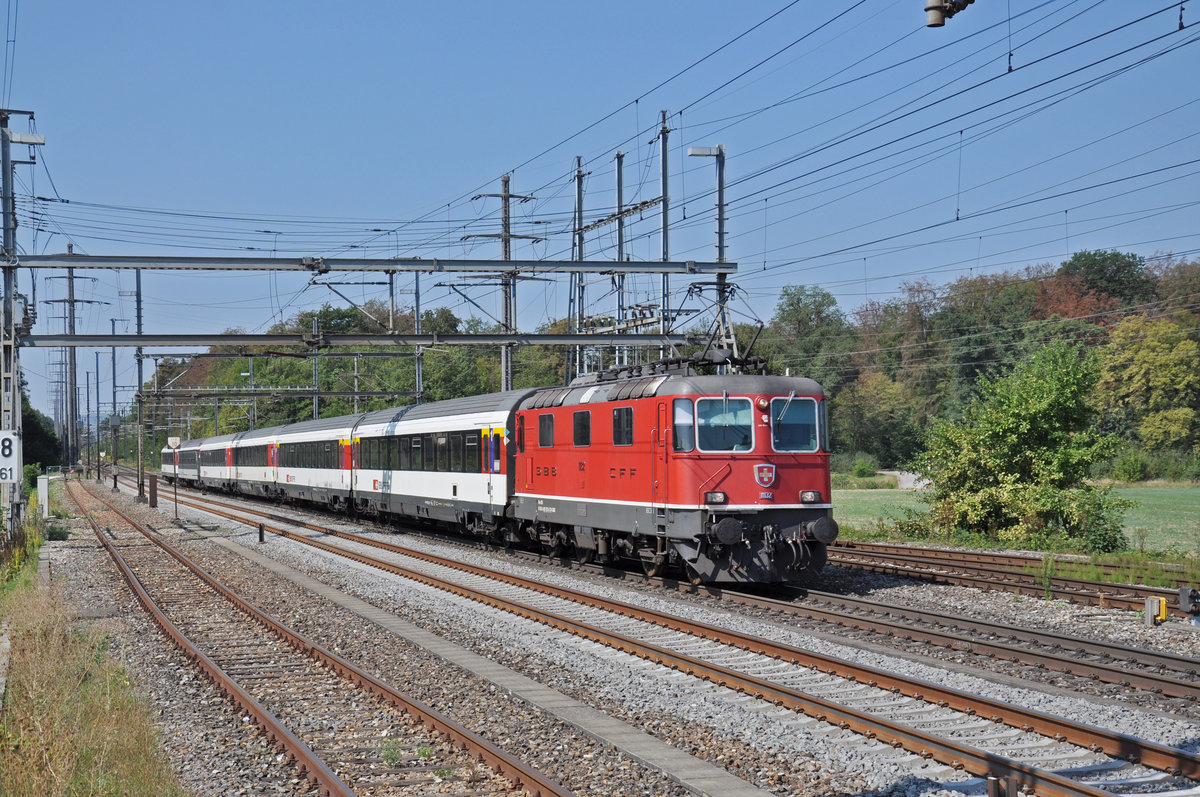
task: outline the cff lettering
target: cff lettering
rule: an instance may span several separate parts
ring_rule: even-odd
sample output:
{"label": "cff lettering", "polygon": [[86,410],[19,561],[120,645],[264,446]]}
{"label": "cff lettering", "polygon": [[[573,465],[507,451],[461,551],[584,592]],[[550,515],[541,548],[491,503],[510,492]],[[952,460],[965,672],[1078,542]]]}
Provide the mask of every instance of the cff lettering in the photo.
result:
{"label": "cff lettering", "polygon": [[636,478],[636,468],[616,467],[610,467],[610,478],[615,479],[632,478]]}

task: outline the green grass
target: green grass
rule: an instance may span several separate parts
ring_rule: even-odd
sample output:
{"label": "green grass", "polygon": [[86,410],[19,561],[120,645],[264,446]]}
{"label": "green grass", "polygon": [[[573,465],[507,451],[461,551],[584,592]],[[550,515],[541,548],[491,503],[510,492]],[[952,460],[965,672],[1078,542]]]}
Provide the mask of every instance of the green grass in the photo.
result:
{"label": "green grass", "polygon": [[[1117,494],[1137,503],[1124,515],[1124,529],[1132,547],[1139,548],[1139,541],[1147,550],[1164,551],[1173,550],[1194,555],[1200,552],[1200,486],[1157,486],[1153,487],[1122,487],[1115,490]],[[879,522],[903,517],[904,509],[923,510],[926,506],[915,492],[891,490],[835,490],[833,494],[834,516],[842,527],[864,531],[874,528]]]}

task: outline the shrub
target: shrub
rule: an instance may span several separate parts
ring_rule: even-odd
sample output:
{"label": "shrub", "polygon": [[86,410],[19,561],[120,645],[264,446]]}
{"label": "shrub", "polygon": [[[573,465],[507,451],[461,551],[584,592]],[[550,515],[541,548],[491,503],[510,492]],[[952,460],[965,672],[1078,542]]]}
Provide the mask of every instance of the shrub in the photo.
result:
{"label": "shrub", "polygon": [[856,456],[852,465],[851,470],[852,475],[860,478],[873,476],[878,469],[878,462],[874,456],[859,452]]}

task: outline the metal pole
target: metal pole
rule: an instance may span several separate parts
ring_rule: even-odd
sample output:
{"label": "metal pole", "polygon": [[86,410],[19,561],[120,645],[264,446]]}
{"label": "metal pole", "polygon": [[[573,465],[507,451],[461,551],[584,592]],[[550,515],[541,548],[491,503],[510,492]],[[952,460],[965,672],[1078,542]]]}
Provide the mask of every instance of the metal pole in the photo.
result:
{"label": "metal pole", "polygon": [[[669,262],[669,194],[668,139],[669,129],[667,125],[667,112],[662,110],[662,123],[660,131],[661,151],[661,191],[662,261]],[[669,319],[670,314],[669,301],[670,281],[669,274],[663,273],[661,281],[662,285],[660,331],[665,335],[671,326]],[[665,358],[667,351],[665,345],[660,350],[660,356]]]}
{"label": "metal pole", "polygon": [[[251,416],[250,429],[252,432],[256,427],[256,410],[257,396],[252,396]],[[253,369],[254,357],[248,357],[248,365],[249,379],[251,392],[254,392],[254,373]]]}
{"label": "metal pole", "polygon": [[100,418],[102,414],[100,395],[100,370],[99,361],[100,353],[97,349],[95,353],[95,364],[97,377],[95,386],[96,406],[97,413],[96,424],[96,447],[97,451],[96,460],[96,477],[97,483],[101,483],[101,464],[100,453],[102,432]]}
{"label": "metal pole", "polygon": [[[423,400],[423,348],[417,345],[415,353],[415,379],[416,403],[421,404]],[[415,299],[414,310],[414,316],[415,334],[420,335],[422,326],[421,317],[420,282],[420,274],[414,271],[414,295]]]}
{"label": "metal pole", "polygon": [[[314,394],[313,397],[313,420],[317,420],[319,416],[319,399],[317,395],[318,387],[318,357],[312,357],[312,382]],[[318,332],[318,321],[315,315],[312,321],[312,328],[314,340]]]}
{"label": "metal pole", "polygon": [[[147,501],[145,489],[145,450],[144,403],[143,386],[144,382],[143,369],[143,353],[142,346],[138,346],[135,351],[137,374],[137,387],[136,391],[137,405],[137,502],[142,503]],[[135,275],[136,305],[136,333],[140,338],[143,333],[143,324],[141,278],[142,274],[141,270],[136,270]]]}
{"label": "metal pole", "polygon": [[[2,308],[3,338],[2,366],[3,390],[3,412],[0,418],[0,428],[15,431],[19,444],[22,440],[20,374],[16,334],[17,327],[15,293],[16,288],[15,207],[12,180],[11,146],[8,113],[0,113],[0,198],[3,204],[4,287]],[[17,478],[5,492],[9,500],[7,535],[14,536],[22,523],[23,479]],[[17,445],[16,473],[22,473],[21,446]]]}
{"label": "metal pole", "polygon": [[[510,175],[502,175],[501,197],[502,201],[502,260],[511,261],[510,196]],[[511,284],[513,277],[509,271],[502,272],[501,285],[503,294],[502,299],[502,313],[504,332],[510,334],[513,330],[513,310]],[[513,390],[513,352],[511,344],[505,343],[501,349],[501,390],[506,391]]]}
{"label": "metal pole", "polygon": [[90,475],[92,460],[92,447],[86,444],[90,441],[91,433],[90,390],[90,372],[85,372],[85,415],[87,431],[85,445],[87,456],[85,471],[85,476]]}
{"label": "metal pole", "polygon": [[[575,176],[576,186],[576,259],[582,261],[584,258],[583,205],[583,174],[581,166],[581,156],[577,156],[577,168]],[[585,312],[584,308],[585,298],[585,285],[583,271],[575,274],[575,329],[577,333],[582,333],[584,324]],[[584,346],[575,346],[575,374],[580,375],[585,371],[584,359]]]}
{"label": "metal pole", "polygon": [[[616,154],[616,170],[617,262],[623,262],[625,257],[624,200],[623,177],[623,165],[624,153],[619,151]],[[618,332],[624,332],[625,316],[625,274],[617,274],[616,281],[617,303],[617,326]],[[617,348],[617,364],[624,365],[628,364],[628,351],[627,347],[622,346]]]}
{"label": "metal pole", "polygon": [[393,271],[388,273],[389,297],[389,315],[388,332],[394,334],[395,330],[395,293],[394,286],[395,272]]}
{"label": "metal pole", "polygon": [[359,390],[359,357],[355,356],[353,359],[354,369],[354,412],[355,414],[359,413],[359,398],[358,394]]}
{"label": "metal pole", "polygon": [[[69,468],[74,466],[79,451],[78,432],[77,381],[76,351],[74,347],[68,347],[67,380],[66,424],[67,462],[65,463]],[[76,330],[75,317],[74,268],[67,268],[68,297],[67,304],[67,327],[69,335],[74,335]]]}

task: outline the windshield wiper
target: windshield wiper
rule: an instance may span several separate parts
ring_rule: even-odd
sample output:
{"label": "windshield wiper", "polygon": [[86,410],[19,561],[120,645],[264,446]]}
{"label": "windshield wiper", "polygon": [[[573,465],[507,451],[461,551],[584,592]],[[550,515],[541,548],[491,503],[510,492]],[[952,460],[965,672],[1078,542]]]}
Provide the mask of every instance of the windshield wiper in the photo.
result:
{"label": "windshield wiper", "polygon": [[787,400],[775,422],[780,424],[788,408],[796,396],[795,390],[792,390],[789,395]]}

